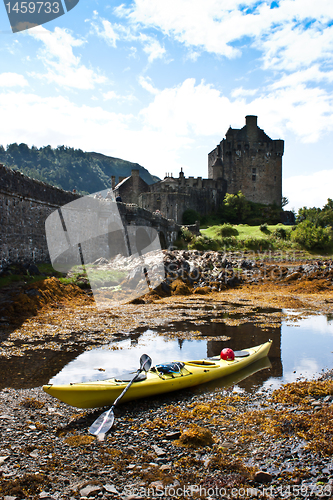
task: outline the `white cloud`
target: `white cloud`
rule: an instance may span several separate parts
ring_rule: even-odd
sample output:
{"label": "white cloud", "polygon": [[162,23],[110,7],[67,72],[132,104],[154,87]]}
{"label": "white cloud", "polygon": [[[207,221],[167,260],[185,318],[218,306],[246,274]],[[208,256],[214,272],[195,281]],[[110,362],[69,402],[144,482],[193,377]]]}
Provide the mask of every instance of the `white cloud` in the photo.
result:
{"label": "white cloud", "polygon": [[8,73],[4,73],[0,74],[0,87],[13,87],[17,86],[20,87],[24,87],[28,86],[28,83],[24,76],[20,74],[16,73],[6,72]]}
{"label": "white cloud", "polygon": [[289,23],[277,29],[263,41],[259,40],[255,43],[256,47],[264,52],[263,60],[265,69],[294,71],[300,68],[307,68],[317,61],[328,60],[332,57],[333,43],[333,26],[324,27],[317,22],[314,26],[306,29],[302,26],[297,27],[293,24]]}
{"label": "white cloud", "polygon": [[[156,38],[146,34],[137,32],[137,26],[127,26],[115,23],[113,25],[110,21],[100,18],[100,22],[102,25],[102,30],[95,21],[92,23],[92,27],[95,33],[113,47],[116,48],[116,41],[123,41],[132,43],[134,42],[138,42],[143,45],[143,50],[148,56],[148,62],[152,63],[155,59],[159,59],[164,57],[166,53],[165,49]],[[136,56],[137,48],[132,46],[130,49],[130,57]]]}
{"label": "white cloud", "polygon": [[265,128],[273,134],[273,138],[284,137],[288,131],[292,131],[305,142],[315,142],[320,135],[333,129],[333,95],[323,90],[315,88],[307,88],[303,85],[280,89],[274,92],[266,92],[247,102],[243,99],[244,94],[239,91],[230,99],[222,94],[211,85],[203,81],[197,86],[194,79],[187,79],[181,84],[172,88],[168,88],[158,92],[153,85],[151,80],[147,81],[141,78],[140,83],[155,93],[155,98],[141,113],[149,126],[164,133],[173,130],[176,134],[187,135],[199,135],[204,136],[217,134],[221,132],[225,133],[230,124],[236,129],[244,125],[244,115],[249,114],[254,114],[259,116]]}
{"label": "white cloud", "polygon": [[91,147],[98,151],[105,150],[112,136],[116,145],[118,140],[122,144],[122,133],[125,138],[129,131],[128,125],[136,120],[132,115],[128,114],[115,113],[107,111],[98,106],[79,105],[62,96],[44,98],[34,94],[7,92],[0,95],[0,105],[2,112],[2,119],[0,123],[0,131],[2,143],[19,142],[42,145],[49,144],[56,146],[60,144],[70,145],[74,147],[85,147],[88,151]]}
{"label": "white cloud", "polygon": [[139,84],[146,90],[150,93],[154,95],[158,94],[159,93],[158,89],[155,88],[150,77],[146,77],[140,76],[139,79]]}
{"label": "white cloud", "polygon": [[136,99],[136,97],[132,94],[127,95],[123,96],[118,94],[114,91],[113,92],[112,90],[105,93],[103,93],[103,96],[104,100],[108,100],[127,101],[135,101]]}
{"label": "white cloud", "polygon": [[328,198],[332,198],[333,170],[322,170],[309,175],[292,176],[283,180],[283,188],[284,194],[289,200],[289,204],[287,208],[291,207],[297,209],[304,206],[311,207],[323,207],[326,203]]}
{"label": "white cloud", "polygon": [[234,89],[231,94],[233,98],[251,96],[255,95],[258,91],[258,89],[244,89],[243,87],[239,87],[235,89]]}
{"label": "white cloud", "polygon": [[333,2],[329,0],[280,0],[278,8],[270,8],[271,1],[265,0],[258,1],[252,0],[184,0],[135,0],[131,8],[126,8],[122,5],[113,11],[120,17],[126,18],[135,26],[140,25],[142,29],[153,27],[189,47],[203,50],[230,58],[240,56],[242,49],[234,46],[234,42],[248,37],[253,46],[263,52],[263,63],[265,68],[294,70],[320,60],[331,58],[333,40],[332,35],[333,27],[329,25],[333,17]]}
{"label": "white cloud", "polygon": [[105,100],[119,99],[119,95],[114,91],[109,91],[105,93],[104,92],[103,96]]}
{"label": "white cloud", "polygon": [[[79,105],[62,96],[45,98],[32,94],[7,92],[0,95],[0,106],[1,110],[0,133],[2,144],[9,144],[15,142],[22,142],[40,147],[47,144],[55,147],[61,144],[90,151],[95,151],[139,163],[157,175],[164,175],[165,171],[170,171],[170,165],[179,170],[178,159],[179,151],[192,141],[187,138],[176,138],[172,135],[164,136],[150,127],[142,126],[142,119],[136,115],[110,112],[95,104],[87,105]],[[156,159],[163,149],[163,158],[157,164]]]}
{"label": "white cloud", "polygon": [[108,44],[115,48],[116,47],[116,43],[119,38],[119,37],[111,23],[107,20],[102,19],[101,22],[103,27],[102,31],[94,22],[92,25],[97,35],[104,39]]}
{"label": "white cloud", "polygon": [[311,82],[317,83],[318,82],[326,82],[330,83],[333,82],[333,71],[322,71],[318,64],[314,64],[314,65],[306,69],[297,71],[293,73],[289,74],[283,74],[280,79],[278,79],[268,87],[271,91],[272,90],[283,88],[294,87],[297,85],[306,83]]}
{"label": "white cloud", "polygon": [[143,44],[144,48],[143,47],[144,52],[148,54],[149,55],[148,60],[151,64],[155,59],[162,58],[166,53],[166,52],[165,48],[161,46],[158,40],[143,34],[141,34],[139,38]]}
{"label": "white cloud", "polygon": [[222,96],[219,91],[208,85],[203,82],[196,86],[194,79],[187,79],[181,85],[171,88],[165,89],[156,94],[154,101],[140,113],[144,116],[145,124],[151,127],[155,130],[160,130],[162,134],[168,134],[172,133],[176,136],[185,136],[194,134],[199,135],[209,135],[216,133],[223,122],[225,117],[228,113],[225,107],[230,107],[230,103],[228,99]]}
{"label": "white cloud", "polygon": [[54,32],[49,31],[40,26],[37,30],[29,30],[29,35],[44,43],[44,48],[39,51],[38,57],[47,69],[47,74],[41,74],[31,73],[31,75],[46,80],[50,83],[54,83],[62,87],[69,87],[79,89],[93,89],[96,83],[104,83],[106,78],[95,73],[95,71],[86,67],[85,65],[81,63],[80,57],[74,55],[73,48],[82,46],[85,42],[84,40],[76,39],[65,29],[55,28]]}

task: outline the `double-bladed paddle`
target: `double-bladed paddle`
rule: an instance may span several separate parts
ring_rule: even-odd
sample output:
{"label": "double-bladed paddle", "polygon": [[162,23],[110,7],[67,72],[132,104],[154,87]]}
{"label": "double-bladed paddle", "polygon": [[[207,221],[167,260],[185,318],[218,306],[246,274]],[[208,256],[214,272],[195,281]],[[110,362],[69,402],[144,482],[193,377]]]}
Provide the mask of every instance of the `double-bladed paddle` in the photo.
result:
{"label": "double-bladed paddle", "polygon": [[133,378],[114,402],[110,409],[102,413],[93,423],[89,428],[89,432],[97,436],[105,433],[112,427],[114,420],[114,414],[113,410],[120,400],[124,395],[142,371],[148,372],[151,366],[152,362],[151,358],[147,355],[143,354],[140,359],[140,367]]}

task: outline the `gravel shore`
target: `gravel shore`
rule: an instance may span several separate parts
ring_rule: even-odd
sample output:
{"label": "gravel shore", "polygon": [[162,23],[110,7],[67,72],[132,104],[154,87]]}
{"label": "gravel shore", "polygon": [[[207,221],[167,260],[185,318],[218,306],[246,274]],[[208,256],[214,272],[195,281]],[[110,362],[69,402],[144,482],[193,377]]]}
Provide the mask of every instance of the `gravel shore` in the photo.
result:
{"label": "gravel shore", "polygon": [[[115,409],[115,424],[102,442],[88,434],[88,427],[102,410],[78,410],[56,401],[39,388],[27,390],[4,389],[0,394],[0,414],[1,436],[0,455],[1,473],[0,494],[7,500],[27,498],[73,499],[100,498],[213,498],[281,498],[290,491],[290,498],[331,498],[333,494],[333,456],[316,444],[313,437],[303,432],[303,437],[291,425],[296,416],[305,416],[311,419],[333,417],[333,396],[324,392],[332,392],[332,372],[324,374],[322,384],[326,384],[324,391],[297,403],[273,401],[269,392],[246,394],[220,388],[213,392],[197,391],[183,391],[162,397],[128,403]],[[278,421],[281,429],[272,434],[261,422],[268,418],[275,427]],[[331,441],[333,436],[331,420],[330,435]]]}
{"label": "gravel shore", "polygon": [[[198,388],[121,405],[115,411],[115,424],[102,442],[89,434],[88,428],[102,410],[80,410],[61,403],[44,393],[41,388],[19,389],[23,374],[11,372],[7,374],[8,386],[0,391],[0,498],[8,500],[21,499],[50,499],[125,498],[208,499],[215,498],[333,498],[333,371],[327,371],[317,380],[295,382],[273,393],[266,391],[243,392],[233,387],[212,389]],[[71,285],[69,292],[53,278],[33,287],[25,287],[1,312],[1,355],[12,371],[11,360],[23,361],[27,353],[42,354],[45,347],[65,355],[79,346],[82,350],[116,340],[119,332],[123,335],[153,327],[175,336],[174,324],[178,321],[195,325],[205,324],[209,313],[209,321],[234,327],[246,321],[270,329],[278,328],[288,315],[282,308],[292,311],[290,321],[311,314],[333,314],[332,261],[279,263],[240,261],[234,256],[223,261],[217,253],[189,255],[175,252],[166,257],[175,264],[179,279],[167,282],[161,294],[147,294],[140,303],[124,305],[119,311],[97,311],[90,296]],[[192,258],[200,269],[200,279],[192,285],[184,275]],[[197,333],[190,328],[185,339]],[[4,308],[6,297],[0,301]]]}

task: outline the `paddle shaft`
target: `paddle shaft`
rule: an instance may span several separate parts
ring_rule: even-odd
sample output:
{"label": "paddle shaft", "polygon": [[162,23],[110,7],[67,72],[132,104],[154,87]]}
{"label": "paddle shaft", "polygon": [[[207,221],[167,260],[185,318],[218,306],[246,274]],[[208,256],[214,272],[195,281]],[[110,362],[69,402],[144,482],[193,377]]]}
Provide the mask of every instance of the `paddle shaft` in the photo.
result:
{"label": "paddle shaft", "polygon": [[114,408],[130,387],[134,381],[136,381],[138,377],[142,370],[149,371],[151,364],[151,358],[145,354],[140,357],[140,368],[138,369],[136,374],[133,378],[127,385],[118,397],[114,402],[110,409],[100,415],[89,428],[89,432],[95,435],[104,434],[112,427],[114,420],[114,415],[113,410]]}
{"label": "paddle shaft", "polygon": [[131,380],[114,402],[110,409],[115,407],[118,403],[121,398],[123,397],[130,387],[136,380],[143,369],[144,368],[139,368],[141,369],[138,369],[137,373],[133,379]]}

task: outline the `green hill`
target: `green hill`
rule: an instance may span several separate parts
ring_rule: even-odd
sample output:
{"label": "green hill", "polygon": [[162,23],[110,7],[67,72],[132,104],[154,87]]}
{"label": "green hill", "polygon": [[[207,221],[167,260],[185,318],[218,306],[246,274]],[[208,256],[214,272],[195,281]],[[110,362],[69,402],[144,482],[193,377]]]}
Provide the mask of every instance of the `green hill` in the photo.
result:
{"label": "green hill", "polygon": [[111,176],[115,175],[117,183],[120,177],[126,177],[131,175],[131,169],[139,169],[141,178],[149,185],[159,180],[157,176],[152,176],[149,171],[139,164],[93,152],[84,152],[80,149],[76,149],[64,146],[53,148],[49,146],[38,148],[34,146],[30,147],[23,143],[12,143],[5,148],[0,145],[0,163],[19,171],[28,176],[66,190],[74,190],[83,194],[93,193],[111,187]]}

